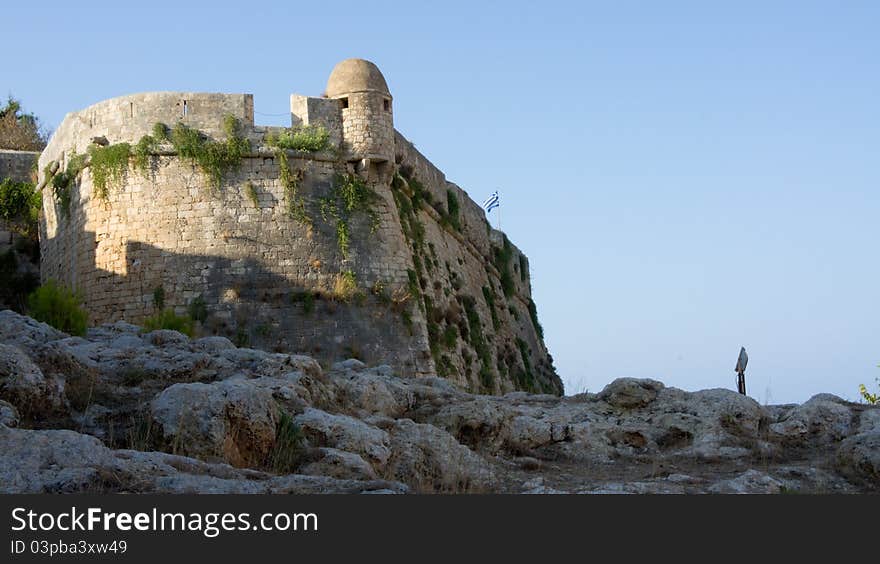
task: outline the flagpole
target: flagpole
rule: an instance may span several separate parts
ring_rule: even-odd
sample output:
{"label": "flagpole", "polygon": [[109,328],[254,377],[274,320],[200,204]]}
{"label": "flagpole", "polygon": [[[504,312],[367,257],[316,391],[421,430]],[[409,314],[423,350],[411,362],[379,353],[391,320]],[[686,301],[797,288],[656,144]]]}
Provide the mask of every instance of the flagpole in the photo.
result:
{"label": "flagpole", "polygon": [[497,191],[497,192],[499,196],[499,206],[498,204],[497,208],[499,211],[498,218],[499,216],[499,222],[498,231],[502,231],[502,214],[500,206],[500,190]]}

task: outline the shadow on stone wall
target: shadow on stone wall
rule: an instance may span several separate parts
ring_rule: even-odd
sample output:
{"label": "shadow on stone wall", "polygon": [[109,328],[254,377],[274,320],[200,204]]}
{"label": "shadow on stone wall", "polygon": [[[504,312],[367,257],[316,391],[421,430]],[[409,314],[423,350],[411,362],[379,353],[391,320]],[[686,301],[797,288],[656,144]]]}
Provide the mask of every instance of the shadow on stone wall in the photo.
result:
{"label": "shadow on stone wall", "polygon": [[163,288],[165,309],[173,308],[178,315],[195,314],[197,331],[202,335],[220,335],[228,337],[239,346],[249,346],[277,352],[309,354],[325,363],[356,357],[369,364],[391,364],[403,375],[422,373],[428,355],[417,348],[417,340],[403,321],[403,313],[385,299],[365,291],[347,301],[333,296],[330,289],[319,291],[294,284],[284,277],[270,271],[252,257],[232,258],[216,255],[174,253],[143,242],[129,241],[124,249],[127,272],[118,273],[96,268],[95,253],[98,243],[94,232],[82,232],[79,248],[91,249],[90,253],[80,254],[75,264],[70,265],[75,272],[76,288],[88,289],[85,304],[95,324],[122,320],[138,324],[161,309],[155,299],[156,289]]}

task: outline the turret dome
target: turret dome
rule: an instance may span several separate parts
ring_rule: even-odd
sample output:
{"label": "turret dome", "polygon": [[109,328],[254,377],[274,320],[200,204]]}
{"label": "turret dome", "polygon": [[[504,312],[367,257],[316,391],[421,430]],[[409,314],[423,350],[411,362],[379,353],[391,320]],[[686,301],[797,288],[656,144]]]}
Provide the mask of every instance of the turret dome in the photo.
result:
{"label": "turret dome", "polygon": [[372,62],[362,59],[353,58],[344,60],[336,65],[332,71],[328,80],[325,92],[327,97],[334,98],[350,93],[361,92],[378,92],[391,97],[384,77],[378,67]]}

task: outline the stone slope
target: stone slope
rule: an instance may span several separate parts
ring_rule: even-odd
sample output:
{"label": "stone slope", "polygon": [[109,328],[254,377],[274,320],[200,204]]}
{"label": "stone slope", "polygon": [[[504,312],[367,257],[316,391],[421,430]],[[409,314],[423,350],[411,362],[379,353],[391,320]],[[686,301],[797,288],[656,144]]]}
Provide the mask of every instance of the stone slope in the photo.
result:
{"label": "stone slope", "polygon": [[[309,357],[238,348],[220,336],[192,340],[174,331],[143,332],[135,326],[121,322],[92,329],[85,338],[71,337],[9,310],[0,313],[0,488],[5,492],[143,491],[174,492],[374,492],[679,493],[877,492],[880,482],[880,409],[821,394],[801,405],[765,406],[729,390],[682,391],[652,380],[618,379],[599,393],[565,397],[517,392],[501,396],[473,395],[439,377],[401,378],[388,366],[368,367],[354,359],[325,368]],[[276,463],[294,432],[302,441],[293,458],[280,466]]]}

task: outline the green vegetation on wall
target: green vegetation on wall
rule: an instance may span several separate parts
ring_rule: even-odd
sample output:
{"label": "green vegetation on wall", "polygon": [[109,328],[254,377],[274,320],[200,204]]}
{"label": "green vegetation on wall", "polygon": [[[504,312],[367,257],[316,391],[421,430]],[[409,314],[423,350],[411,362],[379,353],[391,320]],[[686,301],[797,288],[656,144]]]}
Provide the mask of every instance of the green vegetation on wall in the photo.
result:
{"label": "green vegetation on wall", "polygon": [[[410,188],[409,205],[415,213],[425,204],[434,209],[440,217],[440,225],[461,232],[460,205],[454,190],[447,190],[447,204],[445,209],[441,202],[435,201],[433,195],[422,183],[418,178],[414,177],[408,168],[402,166],[399,177],[394,178],[398,186],[392,181],[392,188],[400,190],[404,183]],[[423,226],[420,233],[414,232],[412,234],[416,240],[423,238],[424,232]],[[408,210],[404,213],[412,215]],[[409,227],[416,229],[413,225]]]}
{"label": "green vegetation on wall", "polygon": [[483,295],[491,314],[493,325],[493,327],[497,332],[500,327],[500,321],[496,310],[495,297],[495,293],[490,287],[484,286],[482,289]]}
{"label": "green vegetation on wall", "polygon": [[329,132],[321,125],[300,125],[277,132],[271,132],[266,135],[265,142],[267,146],[272,147],[279,164],[280,178],[284,191],[288,215],[294,219],[306,225],[312,225],[312,220],[307,211],[305,199],[298,194],[299,183],[302,178],[302,171],[292,170],[287,153],[290,150],[302,152],[319,152],[329,150],[330,146]]}
{"label": "green vegetation on wall", "polygon": [[447,325],[443,333],[443,343],[446,349],[455,349],[458,339],[458,328],[454,325]]}
{"label": "green vegetation on wall", "polygon": [[413,298],[420,299],[421,297],[420,285],[418,279],[417,273],[411,269],[407,269],[408,279],[408,289],[410,294]]}
{"label": "green vegetation on wall", "polygon": [[108,197],[110,185],[119,186],[124,182],[129,165],[129,160],[132,154],[131,147],[128,143],[120,143],[106,146],[92,145],[87,149],[90,159],[89,163],[95,196],[100,199],[106,201]]}
{"label": "green vegetation on wall", "polygon": [[423,202],[432,207],[434,203],[432,194],[429,192],[419,180],[411,175],[406,173],[405,169],[401,169],[402,176],[406,181],[412,193],[411,198],[412,207],[416,210],[420,209]]}
{"label": "green vegetation on wall", "polygon": [[504,234],[502,247],[494,249],[494,258],[493,263],[500,275],[501,284],[505,296],[510,297],[514,294],[515,290],[514,280],[511,271],[511,262],[513,254],[513,248],[506,236]]}
{"label": "green vegetation on wall", "polygon": [[[409,292],[421,301],[426,314],[428,338],[438,375],[455,367],[441,351],[455,346],[455,341],[459,335],[474,350],[479,361],[479,383],[483,391],[494,393],[497,375],[510,376],[518,389],[541,392],[543,384],[531,360],[532,353],[525,340],[517,338],[517,347],[509,346],[505,358],[493,359],[493,353],[473,297],[458,293],[458,298],[464,309],[466,322],[444,326],[431,297],[425,295],[425,288],[432,285],[426,275],[431,273],[431,268],[439,265],[433,245],[425,242],[425,230],[418,213],[427,204],[440,214],[440,224],[448,229],[461,231],[460,214],[460,203],[454,190],[447,190],[446,206],[433,202],[431,194],[406,166],[401,166],[399,173],[392,180],[391,186],[403,232],[411,246],[414,270],[409,271]],[[516,269],[522,282],[526,284],[528,268],[525,257],[517,253],[505,235],[501,245],[493,249],[492,263],[499,276],[501,289],[505,297],[512,298],[516,292]],[[504,304],[499,304],[496,286],[489,284],[481,289],[496,334],[502,329]],[[446,270],[451,288],[446,288],[435,277],[433,289],[438,291],[442,289],[447,297],[462,290],[462,280],[447,261]],[[529,314],[536,333],[543,339],[543,330],[538,322],[536,308],[533,301],[529,300]],[[513,318],[519,319],[516,300],[507,302],[507,310]],[[469,367],[474,359],[468,348],[461,348],[461,357]],[[494,279],[495,275],[487,265],[488,274]]]}
{"label": "green vegetation on wall", "polygon": [[153,125],[152,135],[144,135],[135,146],[133,150],[134,162],[135,168],[144,175],[146,176],[149,171],[150,165],[150,157],[155,154],[161,144],[169,141],[168,136],[168,127],[159,121]]}
{"label": "green vegetation on wall", "polygon": [[441,215],[441,223],[445,223],[451,226],[455,230],[460,232],[462,228],[461,226],[460,213],[460,205],[457,197],[454,191],[448,188],[447,193],[447,213]]}
{"label": "green vegetation on wall", "polygon": [[465,311],[468,324],[468,338],[469,342],[476,352],[481,362],[481,367],[479,375],[482,386],[487,391],[494,391],[494,373],[492,367],[491,353],[483,335],[482,323],[476,310],[475,301],[471,296],[464,296],[462,301]]}
{"label": "green vegetation on wall", "polygon": [[359,292],[356,275],[351,270],[339,273],[336,278],[333,290],[333,297],[341,301],[349,302],[350,301],[358,296]]}
{"label": "green vegetation on wall", "polygon": [[361,178],[354,175],[338,175],[329,196],[319,199],[321,218],[326,222],[334,221],[338,247],[343,259],[349,259],[351,238],[350,231],[350,223],[353,216],[357,213],[364,213],[369,217],[371,234],[379,228],[379,218],[373,206],[378,199],[377,195]]}
{"label": "green vegetation on wall", "polygon": [[522,371],[518,371],[516,376],[518,385],[522,389],[532,392],[540,390],[536,385],[534,375],[532,371],[530,359],[531,354],[528,345],[521,338],[517,338],[516,341],[520,354],[524,369]]}
{"label": "green vegetation on wall", "polygon": [[537,313],[536,304],[530,297],[528,305],[528,308],[531,320],[534,328],[540,339],[544,339],[544,333],[543,328],[539,322]]}
{"label": "green vegetation on wall", "polygon": [[257,190],[252,182],[247,182],[244,187],[244,191],[246,196],[251,202],[255,208],[259,208],[260,206],[259,196]]}
{"label": "green vegetation on wall", "polygon": [[[70,205],[72,197],[72,187],[75,183],[77,178],[85,167],[86,155],[73,152],[68,158],[67,166],[65,170],[56,172],[51,181],[55,200],[63,217],[69,217]],[[48,169],[46,172],[48,178]]]}
{"label": "green vegetation on wall", "polygon": [[225,115],[223,123],[223,127],[226,137],[225,141],[214,141],[209,139],[202,133],[185,125],[181,122],[177,123],[171,131],[170,140],[179,156],[190,160],[197,165],[210,180],[215,187],[219,187],[225,174],[229,171],[237,169],[241,165],[241,160],[251,149],[250,142],[240,135],[240,124],[237,118],[231,115]]}
{"label": "green vegetation on wall", "polygon": [[[169,137],[167,126],[161,123],[154,124],[152,135],[144,135],[134,147],[125,142],[107,145],[91,145],[88,149],[88,165],[90,169],[95,197],[107,201],[111,187],[122,185],[132,159],[135,168],[145,176],[149,170],[150,158],[159,148],[162,143],[170,142],[174,150],[180,157],[189,159],[201,169],[215,187],[219,187],[226,173],[239,167],[242,159],[251,149],[249,141],[240,135],[240,122],[232,115],[226,115],[222,124],[227,138],[223,141],[213,141],[202,133],[182,123],[176,124]],[[67,215],[71,198],[70,188],[86,165],[86,156],[74,153],[68,160],[66,171],[56,173],[52,180],[55,197],[63,214]]]}
{"label": "green vegetation on wall", "polygon": [[309,290],[300,290],[291,294],[291,303],[301,303],[303,307],[303,313],[310,314],[314,311],[316,294]]}
{"label": "green vegetation on wall", "polygon": [[311,225],[312,221],[306,210],[305,200],[298,193],[298,189],[299,183],[303,176],[303,172],[299,170],[292,170],[290,166],[289,159],[287,153],[284,149],[275,148],[275,156],[279,163],[280,179],[284,192],[288,215],[294,219],[305,225]]}
{"label": "green vegetation on wall", "polygon": [[266,135],[265,141],[266,145],[279,149],[300,151],[301,152],[320,152],[330,149],[330,136],[326,128],[320,125],[299,125],[291,128],[287,128],[280,132],[271,132]]}

